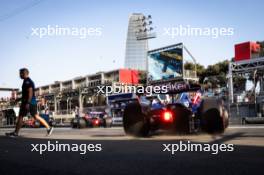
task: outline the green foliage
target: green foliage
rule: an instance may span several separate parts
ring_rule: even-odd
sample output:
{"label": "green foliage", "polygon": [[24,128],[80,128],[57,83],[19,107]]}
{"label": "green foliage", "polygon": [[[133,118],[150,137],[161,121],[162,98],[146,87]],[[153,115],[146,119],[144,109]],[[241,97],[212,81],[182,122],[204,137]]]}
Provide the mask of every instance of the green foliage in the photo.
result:
{"label": "green foliage", "polygon": [[[209,65],[206,69],[203,65],[197,64],[197,75],[199,78],[199,82],[202,83],[206,83],[210,82],[210,83],[215,85],[218,84],[221,86],[225,86],[226,84],[226,76],[228,72],[228,68],[229,62],[228,60],[224,60],[213,65]],[[195,66],[194,63],[188,62],[186,62],[184,66],[185,69],[188,70],[195,70]],[[207,82],[204,82],[205,81]]]}
{"label": "green foliage", "polygon": [[[204,66],[198,63],[196,65],[197,71],[197,75],[200,76],[204,73],[205,69]],[[194,63],[190,62],[186,62],[184,65],[185,70],[195,70],[195,66]]]}
{"label": "green foliage", "polygon": [[147,73],[144,71],[139,71],[139,83],[142,84],[146,84],[147,78]]}

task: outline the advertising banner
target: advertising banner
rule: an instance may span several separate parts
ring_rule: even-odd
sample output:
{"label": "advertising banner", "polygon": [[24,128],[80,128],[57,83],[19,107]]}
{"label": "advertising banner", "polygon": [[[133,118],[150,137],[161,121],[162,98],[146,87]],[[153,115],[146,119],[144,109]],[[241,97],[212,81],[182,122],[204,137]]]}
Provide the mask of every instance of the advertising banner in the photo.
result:
{"label": "advertising banner", "polygon": [[181,43],[179,44],[178,44],[162,48],[153,50],[148,52],[148,80],[149,82],[156,81],[169,80],[178,78],[183,76],[183,44]]}

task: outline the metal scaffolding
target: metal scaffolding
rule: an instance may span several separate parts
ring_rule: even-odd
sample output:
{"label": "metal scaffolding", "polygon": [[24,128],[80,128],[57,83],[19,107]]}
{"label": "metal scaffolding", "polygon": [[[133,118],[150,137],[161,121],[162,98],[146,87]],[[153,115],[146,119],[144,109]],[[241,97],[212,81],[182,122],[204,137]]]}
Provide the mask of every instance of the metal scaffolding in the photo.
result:
{"label": "metal scaffolding", "polygon": [[[244,123],[250,122],[253,123],[257,121],[260,122],[264,122],[264,85],[264,57],[260,57],[258,58],[252,58],[247,60],[231,62],[229,64],[228,82],[229,94],[229,104],[228,102],[229,110],[229,114],[231,117],[233,122],[237,122],[236,121]],[[245,92],[246,95],[244,100],[238,100],[239,98],[235,101],[233,97],[237,94],[234,94],[234,78],[240,76],[249,78],[250,76],[253,83],[253,87],[251,91],[252,96],[250,101],[249,99],[248,92]],[[257,95],[256,88],[259,82],[259,92]]]}
{"label": "metal scaffolding", "polygon": [[[260,57],[262,58],[257,58],[246,60],[234,62],[230,62],[229,65],[228,81],[229,93],[229,101],[232,103],[234,103],[234,99],[233,84],[233,76],[236,75],[249,73],[253,73],[257,72],[259,73],[264,72],[264,57]],[[263,83],[259,86],[262,87],[263,87]],[[261,84],[263,81],[260,81]],[[262,76],[261,78],[263,78]],[[261,90],[263,90],[262,88]]]}

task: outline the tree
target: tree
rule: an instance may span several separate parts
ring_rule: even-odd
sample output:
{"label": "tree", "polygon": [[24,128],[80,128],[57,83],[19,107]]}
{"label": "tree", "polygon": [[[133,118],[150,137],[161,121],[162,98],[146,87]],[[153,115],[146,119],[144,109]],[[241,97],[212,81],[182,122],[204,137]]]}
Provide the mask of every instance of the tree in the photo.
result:
{"label": "tree", "polygon": [[[206,68],[198,63],[196,66],[197,66],[197,76],[199,77],[199,81],[200,83],[204,83],[205,77],[208,84],[210,81],[210,83],[216,85],[216,83],[220,85],[221,86],[225,86],[226,84],[226,76],[228,72],[228,68],[229,62],[228,60],[224,60],[215,64],[207,66],[207,68]],[[185,69],[190,70],[194,70],[195,68],[195,67],[194,63],[188,62],[186,62],[184,66]]]}
{"label": "tree", "polygon": [[146,71],[139,71],[139,83],[142,84],[146,84],[147,80],[147,75]]}
{"label": "tree", "polygon": [[[198,78],[199,76],[199,82],[201,78],[202,79],[204,78],[203,74],[204,75],[205,70],[204,66],[198,63],[196,64],[197,74]],[[195,64],[191,62],[186,62],[184,65],[184,69],[187,70],[191,70],[195,71]]]}

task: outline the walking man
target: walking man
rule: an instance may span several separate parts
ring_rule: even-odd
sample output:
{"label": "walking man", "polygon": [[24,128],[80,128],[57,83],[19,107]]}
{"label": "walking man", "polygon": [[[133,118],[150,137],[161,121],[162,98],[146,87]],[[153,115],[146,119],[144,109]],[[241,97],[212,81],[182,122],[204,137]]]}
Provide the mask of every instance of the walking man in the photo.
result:
{"label": "walking man", "polygon": [[45,126],[47,130],[47,136],[51,135],[53,130],[53,127],[49,126],[49,124],[42,118],[38,115],[37,110],[37,103],[35,95],[35,87],[34,82],[30,79],[29,74],[29,70],[25,68],[21,68],[19,72],[20,74],[20,78],[23,79],[22,90],[22,95],[20,109],[19,114],[16,125],[15,131],[10,133],[6,133],[7,136],[14,137],[18,136],[20,128],[22,127],[23,123],[23,117],[27,116],[29,114],[35,118],[35,120],[38,120],[41,124]]}

